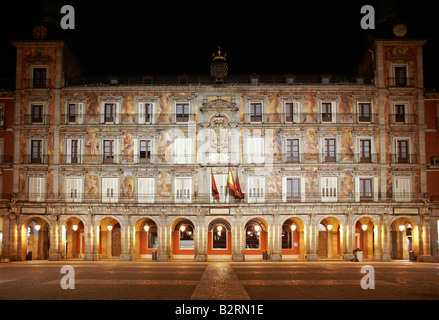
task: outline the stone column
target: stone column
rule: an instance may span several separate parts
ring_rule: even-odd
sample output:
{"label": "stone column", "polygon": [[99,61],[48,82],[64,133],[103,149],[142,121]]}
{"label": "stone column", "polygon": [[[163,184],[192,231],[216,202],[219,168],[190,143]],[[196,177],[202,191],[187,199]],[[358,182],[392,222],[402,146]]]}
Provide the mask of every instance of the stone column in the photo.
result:
{"label": "stone column", "polygon": [[269,247],[271,250],[271,260],[275,261],[279,261],[282,260],[281,249],[282,251],[282,245],[280,240],[281,236],[281,226],[279,225],[280,217],[278,212],[276,211],[273,216],[273,220],[271,230],[271,234],[269,238]]}
{"label": "stone column", "polygon": [[58,212],[54,212],[50,217],[51,222],[49,235],[50,243],[49,255],[48,260],[51,261],[56,261],[61,260],[61,254],[59,250],[58,250],[60,243],[60,239],[61,231],[58,230],[60,229],[59,222],[59,216]]}
{"label": "stone column", "polygon": [[131,257],[129,253],[129,244],[131,235],[130,228],[131,227],[130,222],[130,217],[128,216],[124,216],[120,219],[123,221],[123,226],[121,226],[121,253],[120,260],[123,261],[130,261]]}
{"label": "stone column", "polygon": [[318,226],[316,226],[315,221],[315,216],[311,215],[310,219],[309,232],[309,241],[306,241],[310,244],[308,258],[309,261],[317,261],[318,259],[317,251],[318,237]]}
{"label": "stone column", "polygon": [[390,235],[390,231],[389,218],[387,214],[384,214],[382,218],[382,229],[383,249],[382,262],[387,262],[391,261],[390,248],[390,240],[391,242]]}
{"label": "stone column", "polygon": [[194,220],[197,222],[195,228],[194,246],[195,256],[195,261],[202,262],[207,261],[207,249],[206,245],[207,241],[207,231],[205,227],[205,216],[203,212],[201,212],[201,214]]}
{"label": "stone column", "polygon": [[240,262],[244,261],[245,257],[244,256],[244,248],[245,244],[243,239],[242,237],[243,231],[242,220],[242,216],[241,212],[238,212],[235,217],[234,227],[232,227],[232,257],[233,261]]}
{"label": "stone column", "polygon": [[157,260],[160,261],[168,261],[170,260],[171,244],[171,235],[170,226],[167,225],[167,218],[164,214],[159,218],[158,231],[158,237]]}

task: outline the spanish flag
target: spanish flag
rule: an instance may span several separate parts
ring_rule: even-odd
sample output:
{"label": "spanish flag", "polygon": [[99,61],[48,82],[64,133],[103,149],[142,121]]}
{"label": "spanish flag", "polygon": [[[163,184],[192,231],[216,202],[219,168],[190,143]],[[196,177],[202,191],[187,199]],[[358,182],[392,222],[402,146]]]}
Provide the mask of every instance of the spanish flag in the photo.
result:
{"label": "spanish flag", "polygon": [[229,172],[227,182],[227,187],[234,192],[235,196],[237,195],[237,192],[234,180],[232,174],[231,170],[229,167]]}
{"label": "spanish flag", "polygon": [[219,194],[215,181],[212,170],[211,168],[211,174],[212,188],[213,194],[216,199],[219,200]]}
{"label": "spanish flag", "polygon": [[236,185],[237,193],[234,194],[239,197],[241,199],[245,198],[244,197],[244,192],[243,194],[240,186],[238,171],[236,171]]}

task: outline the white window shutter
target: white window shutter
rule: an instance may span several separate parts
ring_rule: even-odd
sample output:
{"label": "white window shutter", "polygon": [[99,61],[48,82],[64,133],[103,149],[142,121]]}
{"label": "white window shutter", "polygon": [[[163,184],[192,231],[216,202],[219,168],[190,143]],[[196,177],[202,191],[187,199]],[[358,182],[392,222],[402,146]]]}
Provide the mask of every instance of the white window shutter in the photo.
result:
{"label": "white window shutter", "polygon": [[298,102],[294,102],[293,105],[293,123],[300,123],[300,113],[299,109],[300,103]]}
{"label": "white window shutter", "polygon": [[144,124],[145,122],[145,104],[143,103],[138,103],[138,123],[140,124]]}
{"label": "white window shutter", "polygon": [[115,107],[114,111],[115,113],[115,118],[114,116],[115,122],[116,124],[120,124],[121,122],[121,110],[120,105],[119,103],[115,103]]}
{"label": "white window shutter", "polygon": [[72,145],[71,143],[72,139],[67,139],[66,144],[66,163],[71,163],[71,145]]}
{"label": "white window shutter", "polygon": [[77,123],[79,124],[83,124],[84,114],[84,103],[78,103],[77,106],[76,114],[77,118]]}
{"label": "white window shutter", "polygon": [[355,201],[358,202],[360,201],[360,179],[359,177],[355,177]]}
{"label": "white window shutter", "polygon": [[332,119],[332,123],[336,123],[337,114],[337,110],[336,105],[337,107],[337,102],[333,101],[332,103],[331,101],[331,107]]}

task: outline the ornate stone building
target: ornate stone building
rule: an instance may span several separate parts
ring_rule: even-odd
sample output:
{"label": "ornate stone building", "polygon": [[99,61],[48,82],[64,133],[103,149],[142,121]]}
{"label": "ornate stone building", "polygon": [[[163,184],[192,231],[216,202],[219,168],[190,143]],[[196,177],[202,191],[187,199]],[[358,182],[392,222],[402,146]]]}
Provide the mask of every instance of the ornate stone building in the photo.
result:
{"label": "ornate stone building", "polygon": [[283,75],[230,76],[221,51],[214,58],[210,76],[147,76],[135,78],[114,77],[88,79],[80,76],[80,67],[64,41],[37,40],[13,42],[17,50],[14,132],[13,197],[3,219],[3,244],[13,260],[44,259],[54,260],[76,258],[91,260],[116,258],[121,260],[150,259],[162,260],[187,259],[198,261],[268,259],[276,260],[299,259],[352,259],[354,249],[361,248],[364,259],[387,261],[394,259],[414,259],[427,262],[431,258],[430,219],[427,205],[422,51],[423,41],[400,39],[374,41],[361,63],[357,77]]}

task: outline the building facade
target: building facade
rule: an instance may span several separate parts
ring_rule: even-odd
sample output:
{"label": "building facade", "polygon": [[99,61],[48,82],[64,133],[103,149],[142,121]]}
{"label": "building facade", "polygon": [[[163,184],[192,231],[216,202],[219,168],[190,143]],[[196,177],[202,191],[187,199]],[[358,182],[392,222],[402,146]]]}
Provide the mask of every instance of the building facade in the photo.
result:
{"label": "building facade", "polygon": [[437,182],[439,178],[439,94],[436,92],[427,92],[425,95],[425,104],[426,144],[427,177],[427,187],[429,199],[429,206],[431,221],[432,254],[435,261],[439,261],[439,191],[439,186]]}
{"label": "building facade", "polygon": [[[426,173],[422,48],[424,41],[392,40],[376,40],[361,62],[358,77],[306,77],[298,75],[274,76],[194,76],[88,79],[80,77],[80,67],[64,41],[14,41],[17,52],[14,128],[13,196],[3,220],[3,243],[12,259],[119,259],[123,260],[156,259],[163,261],[182,259],[201,261],[221,260],[240,261],[256,259],[286,260],[291,259],[353,259],[354,249],[361,249],[364,259],[387,261],[393,259],[432,260]],[[226,60],[220,51],[213,60]]]}

